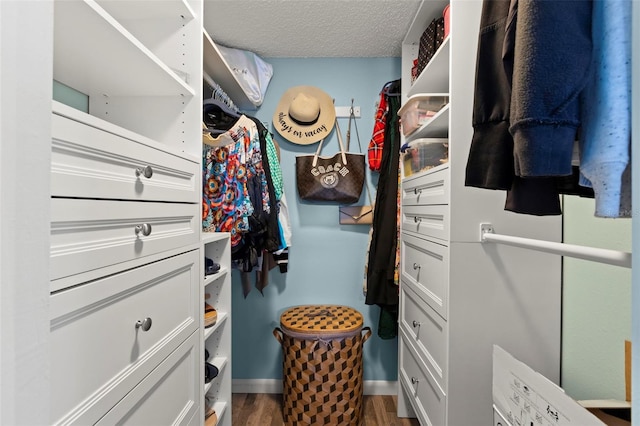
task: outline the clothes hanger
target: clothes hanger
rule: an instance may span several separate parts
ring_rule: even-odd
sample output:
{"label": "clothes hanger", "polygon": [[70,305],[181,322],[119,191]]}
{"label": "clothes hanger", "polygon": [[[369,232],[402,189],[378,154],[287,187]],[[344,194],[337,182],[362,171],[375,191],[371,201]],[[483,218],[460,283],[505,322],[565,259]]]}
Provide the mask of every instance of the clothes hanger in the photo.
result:
{"label": "clothes hanger", "polygon": [[395,90],[397,90],[400,80],[396,80],[385,83],[381,92],[387,96],[399,96],[403,95],[399,92],[394,91],[392,92],[391,90],[394,85],[396,86]]}
{"label": "clothes hanger", "polygon": [[240,118],[241,114],[233,110],[221,100],[213,98],[203,101],[203,121],[211,133],[217,135],[225,132],[231,128],[237,121]]}

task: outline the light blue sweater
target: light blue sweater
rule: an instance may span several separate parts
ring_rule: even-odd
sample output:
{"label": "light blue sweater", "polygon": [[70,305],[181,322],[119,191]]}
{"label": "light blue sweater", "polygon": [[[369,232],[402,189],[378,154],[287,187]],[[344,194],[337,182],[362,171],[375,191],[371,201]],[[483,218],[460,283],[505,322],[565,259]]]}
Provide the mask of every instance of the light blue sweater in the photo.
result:
{"label": "light blue sweater", "polygon": [[584,92],[582,107],[582,127],[580,145],[580,184],[594,189],[596,205],[595,215],[599,217],[631,217],[630,176],[629,172],[631,129],[631,0],[594,0],[593,11],[594,75]]}

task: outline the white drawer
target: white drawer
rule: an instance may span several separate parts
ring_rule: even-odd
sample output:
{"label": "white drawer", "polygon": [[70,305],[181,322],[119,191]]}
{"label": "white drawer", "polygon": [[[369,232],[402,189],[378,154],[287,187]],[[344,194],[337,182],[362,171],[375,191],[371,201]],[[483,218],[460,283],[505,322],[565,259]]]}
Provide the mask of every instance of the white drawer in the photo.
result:
{"label": "white drawer", "polygon": [[445,168],[427,174],[409,178],[403,180],[401,185],[402,189],[402,206],[441,204],[449,204],[449,168]]}
{"label": "white drawer", "polygon": [[446,243],[449,239],[449,205],[428,205],[426,206],[406,206],[402,208],[402,230],[406,232],[410,232],[429,237],[436,238]]}
{"label": "white drawer", "polygon": [[428,364],[430,369],[441,388],[447,390],[446,380],[447,374],[446,368],[447,364],[447,324],[445,320],[421,300],[409,284],[402,282],[401,287],[401,326],[418,351],[423,361]]}
{"label": "white drawer", "polygon": [[449,251],[448,247],[403,233],[401,239],[402,267],[402,279],[412,285],[416,293],[420,297],[445,319],[447,319],[449,286],[448,261]]}
{"label": "white drawer", "polygon": [[[198,162],[184,158],[151,146],[142,142],[121,136],[54,113],[52,120],[51,196],[72,197],[185,202],[198,203],[201,196],[199,177],[201,166]],[[153,175],[147,178],[143,175],[137,176],[135,169],[149,167]]]}
{"label": "white drawer", "polygon": [[[51,331],[50,335],[51,389],[51,410],[53,422],[68,423],[93,424],[121,399],[189,336],[197,329],[200,322],[199,314],[200,251],[196,250],[114,275],[50,295]],[[151,318],[151,327],[146,331],[136,326],[137,321]],[[201,377],[192,371],[189,378]]]}
{"label": "white drawer", "polygon": [[406,338],[400,338],[400,380],[407,393],[421,425],[429,425],[438,426],[445,425],[446,394],[436,382],[427,367],[422,364],[415,353],[407,343]]}
{"label": "white drawer", "polygon": [[[198,242],[200,226],[200,204],[188,204],[140,202],[124,202],[101,200],[60,199],[55,197],[51,201],[51,259],[50,263],[51,281],[61,278],[133,259],[139,259],[152,254]],[[136,227],[145,224],[151,225],[151,233],[145,236],[142,232],[136,233]],[[59,289],[54,282],[51,289]]]}
{"label": "white drawer", "polygon": [[197,413],[201,408],[199,400],[199,390],[203,385],[193,377],[200,377],[199,373],[202,369],[199,363],[199,333],[196,332],[167,358],[120,402],[96,424],[106,426],[126,424],[138,426],[181,425],[196,424],[199,417]]}

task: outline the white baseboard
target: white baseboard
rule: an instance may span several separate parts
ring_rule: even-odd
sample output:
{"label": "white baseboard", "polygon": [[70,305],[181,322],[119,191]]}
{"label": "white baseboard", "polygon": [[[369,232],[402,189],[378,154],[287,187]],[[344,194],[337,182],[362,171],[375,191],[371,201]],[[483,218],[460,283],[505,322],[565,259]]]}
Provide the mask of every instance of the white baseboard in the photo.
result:
{"label": "white baseboard", "polygon": [[[282,393],[282,380],[278,379],[232,379],[232,393]],[[396,395],[398,388],[398,381],[365,380],[363,393],[366,395]]]}

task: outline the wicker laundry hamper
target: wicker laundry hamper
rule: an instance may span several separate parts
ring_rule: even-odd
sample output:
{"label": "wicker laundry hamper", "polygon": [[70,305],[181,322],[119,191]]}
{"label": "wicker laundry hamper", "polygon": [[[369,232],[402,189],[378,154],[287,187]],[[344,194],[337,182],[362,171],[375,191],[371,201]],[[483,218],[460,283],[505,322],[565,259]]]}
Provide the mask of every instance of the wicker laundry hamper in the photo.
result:
{"label": "wicker laundry hamper", "polygon": [[283,417],[286,425],[347,425],[358,426],[362,420],[363,397],[363,374],[362,355],[363,343],[372,335],[369,327],[363,327],[363,317],[358,311],[350,307],[335,305],[305,305],[291,308],[282,313],[280,320],[281,328],[277,327],[272,332],[283,348]]}

